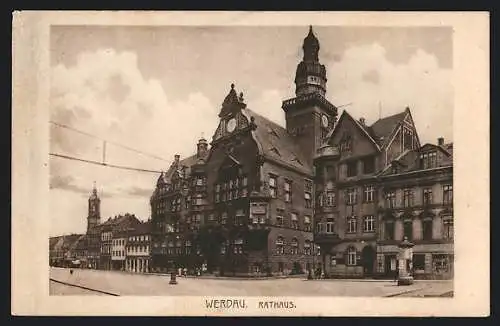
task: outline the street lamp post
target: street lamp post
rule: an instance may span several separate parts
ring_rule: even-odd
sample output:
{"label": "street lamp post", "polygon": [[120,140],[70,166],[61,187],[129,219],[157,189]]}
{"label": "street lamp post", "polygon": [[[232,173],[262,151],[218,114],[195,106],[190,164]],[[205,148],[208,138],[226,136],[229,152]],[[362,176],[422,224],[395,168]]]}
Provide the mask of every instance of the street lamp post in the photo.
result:
{"label": "street lamp post", "polygon": [[413,248],[414,244],[408,241],[407,237],[404,237],[404,240],[398,246],[399,250],[398,261],[399,270],[398,275],[398,286],[402,286],[409,285],[413,284],[413,278],[412,273],[413,265],[412,267],[413,252]]}

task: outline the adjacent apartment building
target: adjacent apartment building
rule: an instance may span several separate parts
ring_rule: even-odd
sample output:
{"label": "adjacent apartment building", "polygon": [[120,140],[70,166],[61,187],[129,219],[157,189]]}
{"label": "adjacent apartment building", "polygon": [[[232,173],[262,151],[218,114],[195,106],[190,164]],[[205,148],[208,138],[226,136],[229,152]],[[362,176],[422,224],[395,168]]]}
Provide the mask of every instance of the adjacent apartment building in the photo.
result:
{"label": "adjacent apartment building", "polygon": [[447,143],[441,138],[434,144],[421,145],[410,110],[406,108],[402,113],[380,119],[368,126],[363,118],[355,119],[345,110],[315,157],[316,176],[315,181],[316,187],[315,242],[321,246],[321,261],[325,274],[330,277],[392,277],[396,272],[398,245],[405,237],[415,244],[414,251],[413,269],[415,277],[432,279],[451,278],[453,274],[453,207],[452,202],[453,166],[453,143]]}

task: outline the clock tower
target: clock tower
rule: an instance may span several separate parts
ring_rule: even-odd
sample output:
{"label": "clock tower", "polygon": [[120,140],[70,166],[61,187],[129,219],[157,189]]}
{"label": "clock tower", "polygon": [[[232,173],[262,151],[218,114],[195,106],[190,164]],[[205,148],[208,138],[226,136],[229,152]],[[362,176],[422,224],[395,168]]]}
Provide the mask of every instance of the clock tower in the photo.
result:
{"label": "clock tower", "polygon": [[310,26],[309,31],[303,42],[303,59],[297,66],[295,77],[296,91],[295,90],[296,97],[282,102],[282,109],[285,111],[287,131],[294,136],[306,155],[311,166],[317,148],[319,148],[327,134],[333,127],[337,118],[337,108],[325,98],[327,77],[325,66],[319,62],[319,54],[320,44],[313,31],[312,26]]}
{"label": "clock tower", "polygon": [[223,101],[219,116],[220,120],[219,125],[213,137],[213,145],[217,144],[221,140],[225,140],[238,133],[238,131],[248,126],[248,122],[240,116],[241,111],[246,108],[243,97],[243,93],[237,94],[234,84],[231,84],[231,88],[228,94]]}
{"label": "clock tower", "polygon": [[88,207],[87,228],[87,233],[93,228],[99,224],[100,222],[100,198],[98,197],[95,183],[94,181],[93,189],[91,194],[88,200]]}

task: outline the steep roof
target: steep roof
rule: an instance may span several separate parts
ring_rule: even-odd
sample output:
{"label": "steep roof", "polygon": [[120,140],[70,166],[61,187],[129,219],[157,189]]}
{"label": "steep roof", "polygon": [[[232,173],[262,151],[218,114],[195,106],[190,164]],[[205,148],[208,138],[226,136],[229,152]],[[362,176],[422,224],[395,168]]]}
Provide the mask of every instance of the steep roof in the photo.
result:
{"label": "steep roof", "polygon": [[344,110],[341,115],[338,122],[336,123],[334,127],[328,134],[326,138],[328,142],[329,140],[337,129],[343,119],[350,119],[367,137],[375,146],[378,150],[380,150],[380,146],[379,142],[377,142],[372,131],[371,131],[370,127],[367,126],[362,124],[348,113],[347,110]]}
{"label": "steep roof", "polygon": [[113,229],[113,231],[119,231],[130,223],[133,223],[138,224],[142,222],[134,215],[128,214],[124,214],[126,215],[121,215],[113,218],[109,218],[109,219],[100,225],[103,227],[109,227]]}
{"label": "steep roof", "polygon": [[377,141],[377,138],[381,144],[385,139],[387,139],[399,123],[399,122],[405,118],[407,111],[405,111],[386,117],[382,118],[378,120],[369,127],[368,127]]}
{"label": "steep roof", "polygon": [[[196,155],[198,154],[194,154],[181,160],[177,163],[174,161],[169,168],[164,174],[164,182],[169,184],[174,174],[176,174],[181,177],[183,176],[182,167],[184,166],[186,170],[185,172],[187,177],[188,176],[189,176],[191,172],[191,167],[196,164],[199,160],[200,158]],[[206,154],[203,158],[204,159],[206,158]]]}
{"label": "steep roof", "polygon": [[140,224],[139,224],[129,231],[128,235],[143,235],[151,233],[152,224],[151,221],[147,221]]}
{"label": "steep roof", "polygon": [[254,122],[257,127],[254,134],[262,149],[264,156],[306,173],[312,173],[312,167],[307,163],[308,161],[297,143],[285,128],[253,111],[249,109],[245,109],[244,112],[251,117],[254,117]]}

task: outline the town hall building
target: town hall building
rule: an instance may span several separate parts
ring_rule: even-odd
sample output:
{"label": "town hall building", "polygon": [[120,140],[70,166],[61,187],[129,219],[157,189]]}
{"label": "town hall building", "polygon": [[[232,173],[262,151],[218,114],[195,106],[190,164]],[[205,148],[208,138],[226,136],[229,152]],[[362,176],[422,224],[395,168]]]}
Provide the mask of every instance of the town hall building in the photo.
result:
{"label": "town hall building", "polygon": [[453,230],[452,179],[453,145],[440,139],[437,145],[421,143],[409,108],[403,108],[399,114],[382,118],[369,126],[363,118],[356,119],[344,110],[338,119],[338,108],[325,97],[327,86],[326,67],[319,62],[320,45],[311,27],[303,43],[303,58],[297,67],[295,77],[295,97],[282,102],[286,123],[283,127],[256,113],[232,84],[220,108],[219,121],[210,143],[202,137],[197,144],[194,155],[182,159],[176,154],[170,167],[160,175],[151,198],[151,259],[149,267],[152,272],[164,272],[179,268],[196,268],[206,264],[208,271],[229,276],[298,274],[319,267],[327,277],[391,277],[396,265],[397,244],[405,238],[415,243],[414,272],[424,278],[450,278],[453,271]]}

